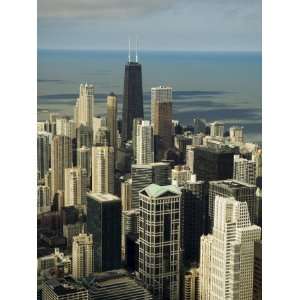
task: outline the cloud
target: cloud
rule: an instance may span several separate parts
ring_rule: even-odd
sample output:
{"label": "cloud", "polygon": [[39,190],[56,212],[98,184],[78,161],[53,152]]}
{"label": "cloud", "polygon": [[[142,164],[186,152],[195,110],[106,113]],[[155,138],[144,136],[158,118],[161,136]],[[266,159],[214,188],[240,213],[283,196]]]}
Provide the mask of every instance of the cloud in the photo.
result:
{"label": "cloud", "polygon": [[133,34],[139,36],[145,49],[157,49],[225,50],[257,50],[261,48],[261,0],[38,0],[38,44],[40,48],[59,49],[124,49],[127,44],[127,37]]}
{"label": "cloud", "polygon": [[168,10],[172,10],[174,8],[179,8],[179,12],[189,8],[192,3],[196,9],[198,8],[200,14],[202,9],[206,11],[208,7],[214,10],[223,10],[228,16],[241,13],[245,16],[251,16],[253,7],[257,13],[257,11],[261,5],[261,0],[180,0],[38,0],[38,16],[41,18],[49,18],[53,17],[58,18],[76,18],[80,17],[85,18],[99,18],[122,17],[143,16]]}
{"label": "cloud", "polygon": [[179,2],[176,0],[153,0],[149,1],[135,0],[38,0],[38,13],[39,17],[93,17],[120,17],[139,16],[149,14],[157,11],[169,9]]}

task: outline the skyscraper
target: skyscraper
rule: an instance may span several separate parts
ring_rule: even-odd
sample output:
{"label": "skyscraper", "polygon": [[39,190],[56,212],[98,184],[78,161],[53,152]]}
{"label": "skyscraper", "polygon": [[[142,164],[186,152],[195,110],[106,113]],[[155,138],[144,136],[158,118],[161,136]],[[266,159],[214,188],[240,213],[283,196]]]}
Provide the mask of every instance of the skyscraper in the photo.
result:
{"label": "skyscraper", "polygon": [[51,146],[51,173],[52,179],[51,177],[52,197],[59,190],[64,190],[64,180],[65,180],[64,176],[65,168],[70,168],[72,165],[72,148],[71,139],[66,136],[54,136]]}
{"label": "skyscraper", "polygon": [[120,268],[121,260],[121,203],[120,198],[111,194],[89,193],[87,195],[87,231],[93,235],[94,251],[94,268],[95,272],[101,272]]}
{"label": "skyscraper", "polygon": [[117,97],[114,93],[110,93],[108,97],[107,95],[107,126],[109,130],[110,134],[110,145],[113,146],[116,153],[117,140],[116,142],[117,136],[117,118],[118,108]]}
{"label": "skyscraper", "polygon": [[139,192],[144,188],[152,183],[152,167],[149,165],[132,165],[131,170],[132,181],[131,196],[131,202],[130,209],[138,209],[139,207]]}
{"label": "skyscraper", "polygon": [[49,169],[50,159],[50,146],[51,134],[44,132],[40,132],[37,136],[37,164],[38,174],[40,179],[43,179],[47,173]]}
{"label": "skyscraper", "polygon": [[[111,145],[110,130],[106,127],[102,127],[98,129],[94,136],[94,139],[93,144],[96,146],[114,146],[112,145]],[[116,148],[113,149],[116,150]]]}
{"label": "skyscraper", "polygon": [[[139,209],[134,209],[132,210],[122,210],[122,257],[126,259],[131,256],[132,253],[128,253],[132,249],[128,249],[126,242],[129,236],[130,239],[130,236],[135,236],[137,240],[138,232],[138,227]],[[134,257],[133,261],[137,261],[137,257]],[[138,257],[138,253],[134,253],[137,255]]]}
{"label": "skyscraper", "polygon": [[145,188],[140,192],[139,244],[139,275],[144,284],[152,293],[155,299],[166,299],[175,300],[179,299],[180,263],[180,204],[181,194],[180,189],[172,185],[166,186],[160,186],[155,184],[151,184]]}
{"label": "skyscraper", "polygon": [[99,117],[93,117],[93,138],[95,138],[95,134],[98,130],[99,129],[102,127],[106,127],[107,125],[107,121],[106,117],[102,117],[98,116]]}
{"label": "skyscraper", "polygon": [[87,146],[80,147],[82,148],[77,149],[77,167],[84,169],[87,171],[87,186],[90,186],[91,174],[91,149],[86,147]]}
{"label": "skyscraper", "polygon": [[187,181],[191,179],[191,174],[192,176],[190,169],[186,166],[181,165],[177,165],[171,170],[171,174],[172,184],[179,186],[183,186]]}
{"label": "skyscraper", "polygon": [[87,171],[78,167],[74,167],[72,168],[66,168],[65,171],[65,191],[64,196],[65,206],[78,206],[86,204],[87,181]]}
{"label": "skyscraper", "polygon": [[92,191],[95,193],[114,193],[114,147],[103,146],[99,147],[95,145],[92,149]]}
{"label": "skyscraper", "polygon": [[64,117],[60,118],[57,118],[56,121],[56,135],[63,135],[67,136],[71,138],[75,138],[75,125],[74,121],[69,119],[69,117]]}
{"label": "skyscraper", "polygon": [[252,161],[253,159],[256,163],[256,177],[262,177],[262,149],[258,149],[254,151],[252,155]]}
{"label": "skyscraper", "polygon": [[82,123],[82,125],[87,126],[93,129],[94,106],[94,96],[95,92],[94,87],[93,85],[89,85],[86,83],[85,85],[81,84],[80,87],[79,98],[77,98],[77,101],[75,106],[74,115],[74,119],[76,123],[76,127],[79,127]]}
{"label": "skyscraper", "polygon": [[167,162],[156,162],[151,164],[152,170],[152,182],[159,185],[169,185],[171,182],[171,167],[169,163]]}
{"label": "skyscraper", "polygon": [[204,146],[190,147],[188,157],[192,159],[192,163],[189,159],[188,164],[191,168],[192,173],[197,174],[197,179],[206,181],[215,180],[227,179],[233,177],[233,157],[235,153],[235,149],[231,148],[227,146],[220,145],[216,147],[208,146]]}
{"label": "skyscraper", "polygon": [[51,205],[50,192],[50,188],[47,186],[45,186],[39,185],[37,189],[37,213],[38,215],[44,213],[51,211]]}
{"label": "skyscraper", "polygon": [[123,99],[122,122],[122,141],[124,142],[132,139],[133,119],[136,118],[144,118],[143,100],[142,77],[142,67],[140,63],[138,63],[137,56],[135,62],[131,61],[130,52],[129,50],[129,57],[128,62],[125,66],[124,82]]}
{"label": "skyscraper", "polygon": [[141,124],[143,120],[142,118],[135,118],[133,121],[132,137],[132,141],[133,157],[133,162],[136,162],[137,156],[137,125]]}
{"label": "skyscraper", "polygon": [[234,197],[237,201],[242,202],[246,202],[248,207],[250,220],[252,224],[255,224],[257,220],[257,207],[256,190],[256,186],[230,179],[226,179],[228,180],[212,181],[209,182],[209,195],[208,212],[210,220],[210,229],[214,223],[215,208],[214,207],[215,199],[217,195],[224,197]]}
{"label": "skyscraper", "polygon": [[132,180],[131,178],[126,180],[121,183],[121,194],[122,210],[131,210],[131,206],[132,200],[131,201],[132,195]]}
{"label": "skyscraper", "polygon": [[154,128],[155,145],[156,159],[158,161],[162,159],[166,151],[173,146],[172,121],[172,87],[160,86],[158,87],[151,88],[151,123],[153,124]]}
{"label": "skyscraper", "polygon": [[137,125],[136,150],[136,156],[137,164],[146,164],[153,163],[154,161],[154,148],[153,133],[153,129],[150,122],[148,121],[142,121],[141,124]]}
{"label": "skyscraper", "polygon": [[199,269],[197,268],[192,268],[184,274],[184,283],[183,300],[199,300],[200,298],[199,276]]}
{"label": "skyscraper", "polygon": [[77,147],[78,148],[82,148],[80,147],[85,146],[89,148],[92,146],[93,142],[93,131],[91,127],[81,124],[80,124],[78,128],[76,128]]}
{"label": "skyscraper", "polygon": [[252,160],[248,160],[244,158],[242,158],[238,155],[234,155],[234,162],[233,175],[233,179],[253,185],[256,185],[256,162]]}
{"label": "skyscraper", "polygon": [[213,237],[213,236],[209,234],[207,235],[202,235],[201,237],[200,250],[200,265],[199,267],[200,271],[200,275],[199,279],[200,283],[200,300],[210,300],[211,273],[211,252]]}
{"label": "skyscraper", "polygon": [[222,300],[227,299],[238,299],[253,300],[253,295],[254,242],[261,240],[261,231],[260,227],[251,224],[247,207],[247,203],[237,201],[233,198],[224,198],[218,195],[215,200],[216,218],[214,219],[213,234],[213,239],[211,249],[211,278],[210,299]]}
{"label": "skyscraper", "polygon": [[151,163],[153,164],[140,165],[134,164],[131,168],[132,185],[131,194],[131,209],[139,208],[139,191],[152,183],[160,185],[168,185],[170,182],[170,174],[171,172],[169,163]]}
{"label": "skyscraper", "polygon": [[259,242],[255,242],[254,249],[254,265],[253,284],[253,300],[262,300],[262,241],[257,241]]}
{"label": "skyscraper", "polygon": [[220,122],[214,122],[210,124],[210,136],[213,137],[217,137],[219,138],[224,136],[224,123]]}
{"label": "skyscraper", "polygon": [[81,232],[78,236],[73,236],[72,255],[72,274],[73,278],[77,280],[82,278],[87,277],[93,272],[93,236]]}
{"label": "skyscraper", "polygon": [[190,267],[194,263],[199,264],[199,249],[200,239],[201,235],[205,234],[207,230],[206,221],[207,223],[206,212],[204,186],[204,181],[196,181],[195,175],[192,175],[192,178],[186,182],[181,190],[182,194],[181,209],[181,243],[183,251],[183,262],[186,266]]}
{"label": "skyscraper", "polygon": [[243,127],[242,127],[232,126],[234,127],[230,127],[229,131],[230,137],[230,142],[235,143],[242,143],[244,142]]}

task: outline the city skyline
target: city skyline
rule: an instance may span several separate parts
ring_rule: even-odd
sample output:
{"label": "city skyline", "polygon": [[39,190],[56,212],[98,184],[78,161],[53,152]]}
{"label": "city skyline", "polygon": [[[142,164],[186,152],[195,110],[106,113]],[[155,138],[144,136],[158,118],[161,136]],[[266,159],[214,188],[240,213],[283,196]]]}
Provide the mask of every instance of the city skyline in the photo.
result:
{"label": "city skyline", "polygon": [[[248,125],[237,110],[236,115],[240,122],[231,124],[224,120],[209,116],[209,102],[195,102],[185,96],[193,95],[201,101],[201,96],[217,95],[223,103],[227,92],[209,88],[204,82],[201,88],[193,81],[199,91],[189,90],[180,96],[182,103],[178,102],[178,87],[183,81],[187,87],[196,76],[185,76],[192,68],[209,74],[196,63],[200,56],[185,54],[185,62],[181,61],[182,54],[161,56],[159,63],[144,68],[144,59],[139,59],[139,37],[129,44],[128,61],[115,53],[101,58],[106,65],[106,71],[98,60],[100,53],[84,51],[82,56],[67,50],[60,66],[59,52],[50,51],[48,68],[57,72],[51,79],[38,80],[40,86],[52,87],[53,92],[65,86],[72,92],[79,87],[79,95],[69,94],[71,111],[68,115],[62,105],[65,99],[59,95],[51,110],[50,100],[44,110],[45,118],[38,118],[37,219],[38,276],[37,295],[39,300],[71,298],[100,300],[110,298],[132,300],[132,286],[136,286],[139,293],[155,300],[223,300],[228,299],[261,300],[261,246],[262,204],[262,145],[247,140]],[[189,0],[186,11],[178,1],[155,2],[159,7],[145,4],[143,13],[139,1],[121,2],[114,0],[110,3],[90,0],[85,5],[74,0],[69,11],[70,0],[59,1],[59,12],[56,1],[41,0],[41,12],[46,4],[47,14],[42,17],[82,20],[87,16],[99,18],[99,6],[102,13],[107,14],[129,23],[137,21],[136,14],[144,17],[143,24],[147,24],[148,17],[179,9],[180,14],[207,3],[209,8],[223,7],[219,0],[197,2]],[[236,67],[248,77],[248,70],[235,54],[201,57],[210,67],[221,64],[220,70],[227,73],[221,81],[227,80],[228,66]],[[166,29],[161,35],[158,30],[155,42],[158,51],[165,43],[170,46],[176,40]],[[65,80],[59,81],[58,76],[65,62],[72,62],[75,56],[82,62],[81,67],[70,64]],[[110,91],[103,87],[100,95],[104,99],[102,108],[98,106],[96,89],[110,77]],[[114,69],[122,72],[122,88],[115,88],[112,68],[115,63]],[[173,68],[173,73],[179,73],[176,81],[167,72],[161,75],[166,63]],[[151,71],[156,84],[144,84],[144,77]],[[165,23],[180,36],[180,30],[165,16]],[[187,119],[177,118],[178,107],[187,112]],[[259,63],[259,59],[246,55],[247,64]],[[240,9],[235,0],[229,0],[228,6],[235,5],[234,16]],[[79,82],[67,85],[73,74],[77,73]],[[178,25],[185,33],[189,33],[182,18]],[[91,76],[82,81],[84,67]],[[211,82],[217,81],[214,75],[219,72],[213,69]],[[194,109],[198,106],[205,107],[201,114]],[[228,111],[232,110],[232,102],[226,102]],[[247,90],[248,83],[239,87],[241,91]],[[235,96],[236,104],[244,101]],[[260,88],[254,91],[259,98]],[[115,285],[109,280],[116,277]],[[133,5],[139,11],[131,11]],[[79,34],[77,41],[83,43]],[[233,86],[239,85],[234,79]],[[122,29],[119,33],[126,37]],[[67,25],[62,31],[69,30]],[[253,93],[250,98],[253,105]],[[256,122],[259,114],[253,118]],[[113,30],[113,25],[106,32]],[[110,289],[102,287],[110,285]],[[184,40],[184,34],[179,39]]]}

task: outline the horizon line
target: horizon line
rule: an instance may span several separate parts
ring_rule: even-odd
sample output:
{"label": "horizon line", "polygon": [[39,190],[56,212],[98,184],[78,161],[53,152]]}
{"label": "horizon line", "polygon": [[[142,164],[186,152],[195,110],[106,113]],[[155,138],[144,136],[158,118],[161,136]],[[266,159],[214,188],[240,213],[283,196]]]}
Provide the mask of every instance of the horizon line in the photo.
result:
{"label": "horizon line", "polygon": [[[224,53],[225,52],[254,53],[262,53],[262,50],[237,50],[239,49],[233,50],[235,49],[231,50],[226,49],[222,50],[214,50],[204,49],[200,50],[196,49],[140,49],[140,53],[144,51],[145,52],[216,52],[214,53],[220,52]],[[116,48],[108,49],[84,48],[39,48],[38,46],[37,51],[107,51],[124,52],[128,52],[128,49],[114,49]]]}

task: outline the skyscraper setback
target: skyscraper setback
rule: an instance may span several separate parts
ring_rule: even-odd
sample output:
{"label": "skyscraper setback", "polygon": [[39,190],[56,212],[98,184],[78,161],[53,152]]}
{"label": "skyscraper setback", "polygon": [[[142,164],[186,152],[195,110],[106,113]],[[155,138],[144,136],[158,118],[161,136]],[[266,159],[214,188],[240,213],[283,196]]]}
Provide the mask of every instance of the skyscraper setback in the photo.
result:
{"label": "skyscraper setback", "polygon": [[123,99],[122,124],[122,141],[124,142],[132,139],[133,119],[138,118],[144,118],[143,100],[142,77],[142,67],[140,63],[138,63],[137,54],[135,62],[131,61],[130,54],[129,50],[129,55],[128,62],[125,66],[124,82]]}
{"label": "skyscraper setback", "polygon": [[[216,217],[214,221],[211,252],[211,267],[210,274],[211,278],[210,295],[210,299],[220,300],[229,299],[238,299],[253,300],[253,281],[254,259],[254,245],[255,241],[259,241],[261,237],[261,231],[260,227],[251,224],[247,207],[247,203],[237,201],[233,198],[225,198],[217,196],[215,200]],[[208,275],[204,273],[204,277]]]}

